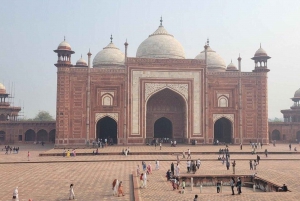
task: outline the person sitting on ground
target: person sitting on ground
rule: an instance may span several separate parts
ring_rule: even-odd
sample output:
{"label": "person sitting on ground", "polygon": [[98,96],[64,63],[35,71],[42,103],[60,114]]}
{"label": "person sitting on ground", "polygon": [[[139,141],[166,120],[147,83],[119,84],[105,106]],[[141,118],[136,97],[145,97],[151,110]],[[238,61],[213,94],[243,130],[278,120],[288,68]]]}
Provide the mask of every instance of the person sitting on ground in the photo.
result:
{"label": "person sitting on ground", "polygon": [[277,190],[284,192],[287,192],[288,190],[287,186],[284,184],[283,185],[283,186]]}

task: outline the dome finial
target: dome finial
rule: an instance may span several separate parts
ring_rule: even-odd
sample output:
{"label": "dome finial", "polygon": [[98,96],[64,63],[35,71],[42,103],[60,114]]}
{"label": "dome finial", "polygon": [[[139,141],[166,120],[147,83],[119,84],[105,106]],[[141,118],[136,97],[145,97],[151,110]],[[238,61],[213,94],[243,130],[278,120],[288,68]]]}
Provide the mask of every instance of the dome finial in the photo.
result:
{"label": "dome finial", "polygon": [[260,49],[261,47],[261,42],[260,44]]}
{"label": "dome finial", "polygon": [[209,38],[207,38],[207,46],[209,46]]}
{"label": "dome finial", "polygon": [[113,39],[112,35],[111,33],[110,41],[111,39],[111,44]]}
{"label": "dome finial", "polygon": [[231,62],[232,64],[232,60],[231,58]]}
{"label": "dome finial", "polygon": [[65,40],[65,35],[64,37],[64,42]]}
{"label": "dome finial", "polygon": [[160,26],[162,26],[162,21],[163,23],[162,17],[161,15],[160,22]]}
{"label": "dome finial", "polygon": [[81,57],[82,59],[82,55],[81,53]]}

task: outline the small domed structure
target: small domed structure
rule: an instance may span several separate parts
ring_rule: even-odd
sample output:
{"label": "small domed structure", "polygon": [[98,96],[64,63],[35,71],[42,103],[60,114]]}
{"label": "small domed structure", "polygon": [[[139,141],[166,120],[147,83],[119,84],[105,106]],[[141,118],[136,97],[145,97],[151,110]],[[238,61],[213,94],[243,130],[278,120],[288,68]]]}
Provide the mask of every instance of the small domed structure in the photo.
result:
{"label": "small domed structure", "polygon": [[136,57],[141,58],[150,58],[165,59],[169,58],[176,59],[185,59],[185,54],[184,49],[178,40],[175,39],[173,35],[169,34],[166,29],[162,26],[162,20],[161,18],[161,23],[157,30],[141,43],[137,50]]}
{"label": "small domed structure", "polygon": [[255,57],[268,56],[265,50],[261,48],[261,44],[260,47],[255,53],[254,56]]}
{"label": "small domed structure", "polygon": [[86,61],[82,58],[82,54],[81,57],[76,63],[75,67],[87,67],[88,66]]}
{"label": "small domed structure", "polygon": [[96,54],[96,55],[93,61],[93,67],[98,67],[117,66],[124,66],[125,61],[125,57],[124,53],[120,51],[120,49],[115,46],[112,41],[112,36],[111,38],[111,42],[102,50]]}
{"label": "small domed structure", "polygon": [[295,98],[300,98],[300,88],[295,92],[294,97]]}
{"label": "small domed structure", "polygon": [[5,86],[1,83],[0,84],[0,94],[6,94],[6,90]]}
{"label": "small domed structure", "polygon": [[[226,69],[226,65],[223,59],[220,55],[215,52],[217,51],[212,50],[210,46],[208,46],[207,51],[207,69],[213,71],[224,71]],[[205,60],[205,50],[203,51],[195,57],[195,59],[204,60]]]}
{"label": "small domed structure", "polygon": [[231,62],[227,67],[226,71],[238,71],[237,67],[232,63],[232,59]]}
{"label": "small domed structure", "polygon": [[65,41],[65,39],[64,37],[64,41],[63,41],[58,45],[57,50],[71,50],[71,48],[70,44]]}

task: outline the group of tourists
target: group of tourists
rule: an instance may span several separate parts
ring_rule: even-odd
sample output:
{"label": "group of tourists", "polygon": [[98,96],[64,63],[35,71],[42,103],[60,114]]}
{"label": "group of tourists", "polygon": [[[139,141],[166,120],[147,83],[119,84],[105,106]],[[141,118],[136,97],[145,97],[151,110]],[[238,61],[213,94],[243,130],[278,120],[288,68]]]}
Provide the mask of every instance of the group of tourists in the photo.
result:
{"label": "group of tourists", "polygon": [[187,173],[193,173],[195,174],[198,168],[199,170],[201,163],[200,159],[199,159],[195,161],[193,160],[187,160]]}
{"label": "group of tourists", "polygon": [[[14,154],[18,154],[19,150],[19,147],[13,147],[9,145],[8,145],[4,147],[5,153],[6,154],[8,154],[9,151],[10,155],[12,151]],[[2,150],[3,152],[3,149]]]}
{"label": "group of tourists", "polygon": [[121,180],[120,183],[118,179],[114,179],[112,184],[113,196],[117,196],[120,197],[120,195],[125,196],[123,188],[123,184]]}
{"label": "group of tourists", "polygon": [[[147,180],[147,175],[151,175],[153,170],[152,167],[151,163],[150,161],[148,165],[147,165],[145,161],[142,161],[142,172],[139,165],[137,165],[137,169],[136,170],[137,176],[139,176],[140,182],[140,188],[145,188],[147,187],[147,183],[148,179]],[[159,170],[160,166],[159,160],[156,160],[155,163],[155,170]]]}
{"label": "group of tourists", "polygon": [[107,141],[108,142],[107,138],[103,139],[103,140],[99,138],[98,139],[93,141],[92,143],[93,145],[93,149],[96,145],[98,148],[103,148],[107,146],[108,145]]}
{"label": "group of tourists", "polygon": [[73,148],[70,152],[69,148],[66,152],[66,150],[64,147],[63,153],[63,157],[71,157],[69,156],[74,157],[76,156],[76,150],[74,149]]}
{"label": "group of tourists", "polygon": [[238,194],[240,194],[243,192],[241,191],[242,183],[240,177],[237,178],[237,182],[236,183],[234,177],[232,177],[230,181],[231,191],[232,189],[232,195],[235,195],[234,187],[238,188],[237,189]]}

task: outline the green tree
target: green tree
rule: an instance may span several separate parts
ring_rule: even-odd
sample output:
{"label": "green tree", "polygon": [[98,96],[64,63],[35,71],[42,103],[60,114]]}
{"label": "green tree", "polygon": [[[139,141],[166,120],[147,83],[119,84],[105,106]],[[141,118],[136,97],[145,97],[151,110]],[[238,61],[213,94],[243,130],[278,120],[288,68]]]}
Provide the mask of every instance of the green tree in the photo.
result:
{"label": "green tree", "polygon": [[55,119],[51,116],[49,112],[45,111],[39,111],[39,113],[31,120],[36,121],[54,121]]}

